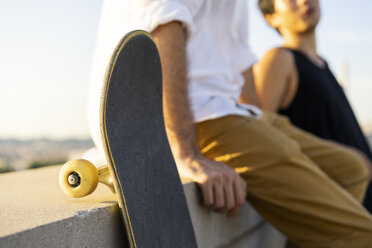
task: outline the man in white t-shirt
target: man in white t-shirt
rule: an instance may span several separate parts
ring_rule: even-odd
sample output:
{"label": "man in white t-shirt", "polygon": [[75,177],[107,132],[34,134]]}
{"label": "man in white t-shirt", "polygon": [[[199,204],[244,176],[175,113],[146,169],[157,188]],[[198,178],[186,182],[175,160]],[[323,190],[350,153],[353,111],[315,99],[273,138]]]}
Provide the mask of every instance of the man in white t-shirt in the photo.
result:
{"label": "man in white t-shirt", "polygon": [[99,151],[102,146],[99,128],[99,99],[106,66],[116,44],[126,32],[136,29],[142,29],[151,32],[158,47],[162,64],[164,87],[164,113],[168,137],[179,172],[182,177],[194,180],[201,188],[205,205],[218,212],[232,216],[238,213],[246,198],[260,214],[280,230],[294,244],[300,247],[372,247],[372,218],[360,203],[363,199],[368,179],[367,171],[362,158],[353,151],[319,139],[292,126],[286,118],[272,113],[263,113],[251,104],[257,104],[251,67],[256,60],[248,44],[248,13],[246,0],[104,0],[93,66],[90,105],[90,131]]}

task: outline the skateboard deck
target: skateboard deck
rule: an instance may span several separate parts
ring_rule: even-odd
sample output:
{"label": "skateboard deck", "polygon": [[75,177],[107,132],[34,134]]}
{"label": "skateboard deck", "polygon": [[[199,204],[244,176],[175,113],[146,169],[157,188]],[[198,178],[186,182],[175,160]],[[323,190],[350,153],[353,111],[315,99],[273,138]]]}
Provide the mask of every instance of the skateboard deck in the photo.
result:
{"label": "skateboard deck", "polygon": [[[155,44],[148,33],[139,30],[129,33],[122,38],[112,55],[110,62],[107,68],[101,98],[100,122],[102,138],[109,174],[102,169],[97,171],[94,166],[82,166],[89,161],[80,160],[73,165],[75,169],[62,169],[60,175],[60,183],[63,189],[69,186],[71,190],[83,189],[85,181],[100,181],[110,186],[112,181],[121,210],[128,237],[129,244],[131,248],[167,247],[171,248],[180,247],[192,248],[197,246],[184,192],[168,142],[163,118],[162,101],[162,80],[160,58]],[[93,192],[97,184],[90,187],[79,197]]]}
{"label": "skateboard deck", "polygon": [[106,73],[101,102],[101,129],[106,157],[111,174],[115,177],[114,184],[124,219],[131,247],[196,247],[193,230],[182,185],[169,146],[165,130],[162,107],[162,80],[160,59],[155,45],[150,35],[143,31],[135,31],[126,35],[119,43],[112,56],[111,61]]}

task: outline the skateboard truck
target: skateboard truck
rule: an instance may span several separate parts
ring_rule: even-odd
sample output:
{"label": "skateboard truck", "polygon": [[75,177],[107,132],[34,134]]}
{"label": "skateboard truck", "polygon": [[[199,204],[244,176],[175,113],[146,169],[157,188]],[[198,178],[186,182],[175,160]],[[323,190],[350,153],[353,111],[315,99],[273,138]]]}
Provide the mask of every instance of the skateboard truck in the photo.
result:
{"label": "skateboard truck", "polygon": [[109,187],[112,192],[115,193],[113,182],[107,165],[97,168],[93,164],[86,160],[82,159],[76,159],[68,162],[64,164],[60,171],[59,176],[59,183],[63,191],[68,195],[75,198],[82,197],[86,196],[92,193],[96,188],[99,181]]}

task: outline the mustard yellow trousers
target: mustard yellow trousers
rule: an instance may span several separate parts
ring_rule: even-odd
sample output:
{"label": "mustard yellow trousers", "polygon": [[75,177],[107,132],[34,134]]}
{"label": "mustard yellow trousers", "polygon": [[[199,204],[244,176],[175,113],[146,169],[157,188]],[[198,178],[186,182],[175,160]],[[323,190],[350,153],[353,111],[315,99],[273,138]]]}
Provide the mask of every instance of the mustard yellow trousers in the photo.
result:
{"label": "mustard yellow trousers", "polygon": [[247,199],[256,210],[279,230],[288,237],[292,246],[303,248],[344,248],[367,248],[372,247],[372,217],[361,205],[369,179],[366,167],[362,159],[356,152],[316,137],[292,125],[287,118],[273,113],[265,113],[261,119],[232,115],[196,124],[198,143],[203,154],[212,159],[226,163],[240,173],[247,183]]}

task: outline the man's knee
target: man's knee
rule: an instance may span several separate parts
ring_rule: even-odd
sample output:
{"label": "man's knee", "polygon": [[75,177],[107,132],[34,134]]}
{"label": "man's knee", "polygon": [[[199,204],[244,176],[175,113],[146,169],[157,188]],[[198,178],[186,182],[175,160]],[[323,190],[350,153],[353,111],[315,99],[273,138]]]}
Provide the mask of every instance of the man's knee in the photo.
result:
{"label": "man's knee", "polygon": [[291,139],[287,139],[283,140],[271,140],[271,141],[267,143],[266,150],[270,155],[272,158],[276,158],[282,161],[290,160],[290,159],[294,157],[298,157],[299,155],[303,155],[300,145],[295,141]]}
{"label": "man's knee", "polygon": [[356,234],[357,235],[352,235],[351,237],[347,238],[347,241],[342,243],[344,244],[349,242],[350,244],[350,246],[344,246],[347,247],[366,247],[371,248],[372,246],[372,228],[369,228],[369,229],[357,231]]}
{"label": "man's knee", "polygon": [[356,184],[359,182],[367,182],[369,179],[369,172],[367,168],[367,161],[361,153],[354,151],[349,151],[347,157],[348,155],[348,160],[350,169],[347,170],[353,178],[355,179],[348,183],[351,184]]}
{"label": "man's knee", "polygon": [[357,152],[351,150],[346,153],[344,158],[345,160],[345,169],[343,167],[342,178],[339,182],[343,188],[344,188],[356,198],[359,202],[363,201],[368,184],[370,180],[369,170],[367,169],[366,160],[362,155]]}

